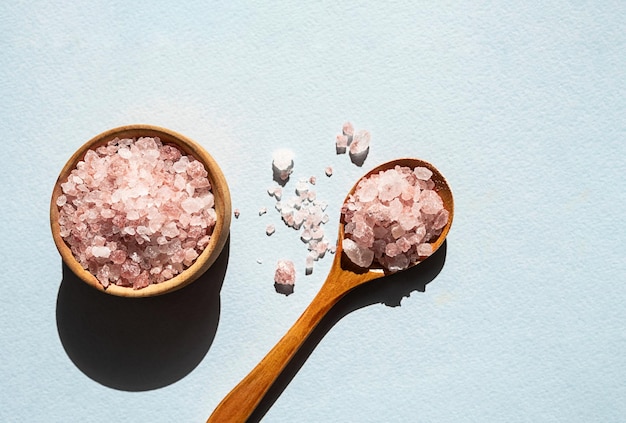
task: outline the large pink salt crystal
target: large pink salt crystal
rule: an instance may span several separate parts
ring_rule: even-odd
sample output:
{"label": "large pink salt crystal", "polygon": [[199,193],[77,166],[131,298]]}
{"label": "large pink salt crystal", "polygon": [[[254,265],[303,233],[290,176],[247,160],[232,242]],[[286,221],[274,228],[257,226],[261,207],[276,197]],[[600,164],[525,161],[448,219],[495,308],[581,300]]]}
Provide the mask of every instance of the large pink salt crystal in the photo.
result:
{"label": "large pink salt crystal", "polygon": [[345,238],[342,242],[342,246],[343,250],[351,261],[360,267],[366,268],[370,266],[374,258],[374,252],[369,248],[358,244],[350,238]]}
{"label": "large pink salt crystal", "polygon": [[277,262],[274,279],[276,291],[285,295],[289,295],[294,292],[295,278],[295,267],[293,262],[288,260],[280,260]]}
{"label": "large pink salt crystal", "polygon": [[428,168],[412,168],[397,166],[395,168],[373,174],[359,182],[353,195],[349,196],[342,208],[345,238],[342,245],[347,257],[358,266],[367,268],[375,262],[393,272],[407,268],[411,264],[432,254],[432,242],[441,232],[449,220],[449,213],[443,206],[443,200],[433,188],[432,173]]}
{"label": "large pink salt crystal", "polygon": [[352,141],[350,144],[350,154],[356,156],[366,153],[369,148],[370,144],[371,136],[370,132],[366,130],[359,130],[354,136]]}

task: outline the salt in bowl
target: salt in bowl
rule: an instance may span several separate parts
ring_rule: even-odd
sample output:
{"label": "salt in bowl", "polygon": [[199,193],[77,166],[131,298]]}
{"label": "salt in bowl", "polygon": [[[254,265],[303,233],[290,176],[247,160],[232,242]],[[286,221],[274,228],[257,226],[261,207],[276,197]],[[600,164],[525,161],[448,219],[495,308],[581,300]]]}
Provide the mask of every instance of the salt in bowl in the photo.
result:
{"label": "salt in bowl", "polygon": [[[225,177],[213,157],[202,147],[191,139],[168,129],[150,125],[137,124],[115,128],[95,136],[76,151],[63,168],[54,186],[50,207],[50,220],[53,238],[64,263],[83,281],[94,288],[112,295],[127,297],[145,297],[163,294],[182,288],[195,280],[207,270],[216,260],[224,247],[228,237],[231,219],[231,201],[229,189]],[[170,279],[138,289],[111,284],[105,289],[95,276],[83,267],[74,256],[70,248],[61,235],[57,200],[63,193],[61,185],[67,180],[70,173],[85,156],[88,150],[94,150],[109,143],[116,138],[123,139],[136,139],[142,137],[159,138],[163,145],[175,145],[184,155],[192,156],[203,164],[207,172],[215,205],[216,221],[208,244],[190,266]]]}

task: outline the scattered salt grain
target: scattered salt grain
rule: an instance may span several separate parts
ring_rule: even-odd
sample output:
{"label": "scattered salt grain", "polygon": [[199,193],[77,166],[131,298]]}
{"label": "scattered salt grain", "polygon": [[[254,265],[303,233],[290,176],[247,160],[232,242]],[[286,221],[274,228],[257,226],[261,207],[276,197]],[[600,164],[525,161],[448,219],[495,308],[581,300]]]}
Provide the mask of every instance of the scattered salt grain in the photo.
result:
{"label": "scattered salt grain", "polygon": [[314,254],[307,254],[305,262],[305,274],[308,275],[312,274],[315,257]]}
{"label": "scattered salt grain", "polygon": [[234,217],[237,219],[239,218],[240,214],[240,210],[237,208],[235,208],[233,212]]}
{"label": "scattered salt grain", "polygon": [[293,171],[294,161],[293,162],[294,155],[292,151],[287,149],[279,149],[274,152],[272,156],[273,157],[272,166],[274,174],[274,179],[278,181],[287,181],[289,177]]}
{"label": "scattered salt grain", "polygon": [[342,129],[342,134],[348,137],[349,141],[352,141],[352,139],[354,132],[354,127],[351,122],[347,122],[343,124]]}
{"label": "scattered salt grain", "polygon": [[260,208],[258,213],[259,215],[260,216],[261,216],[267,213],[267,208],[263,207],[261,208]]}
{"label": "scattered salt grain", "polygon": [[[427,187],[435,185],[430,178],[432,172],[426,168],[416,169],[397,166],[393,169],[381,171],[359,181],[355,191],[342,207],[342,214],[345,225],[345,238],[342,243],[342,247],[348,258],[359,267],[368,267],[375,263],[379,264],[392,272],[402,270],[432,254],[431,242],[441,233],[449,218],[449,213],[443,206],[443,201],[436,191]],[[428,176],[427,180],[419,179]],[[422,188],[424,180],[427,184]]]}
{"label": "scattered salt grain", "polygon": [[282,197],[282,187],[278,186],[274,186],[267,189],[268,195],[275,198],[276,200],[280,201]]}
{"label": "scattered salt grain", "polygon": [[353,162],[357,163],[358,162],[363,163],[369,151],[371,136],[370,132],[366,130],[360,130],[354,134],[353,140],[350,146],[350,156]]}
{"label": "scattered salt grain", "polygon": [[[316,261],[323,257],[330,247],[330,243],[326,237],[323,229],[321,226],[329,221],[329,217],[325,212],[327,206],[326,202],[318,200],[316,192],[311,188],[315,179],[312,177],[298,180],[294,188],[295,196],[275,202],[275,208],[280,214],[281,218],[285,225],[295,230],[300,231],[300,239],[306,244],[309,254],[313,261]],[[275,196],[277,200],[281,198],[282,192],[276,197],[274,186],[267,189],[269,196]],[[272,226],[271,233],[267,233],[269,236],[276,229]]]}
{"label": "scattered salt grain", "polygon": [[276,292],[286,295],[290,295],[294,292],[295,278],[295,267],[293,262],[288,260],[280,260],[277,262],[274,279],[275,284],[274,284]]}
{"label": "scattered salt grain", "polygon": [[184,155],[174,145],[163,145],[159,139],[146,137],[135,139],[115,139],[95,150],[89,150],[61,186],[63,193],[58,198],[60,233],[81,265],[95,276],[106,289],[111,283],[138,289],[170,279],[191,265],[208,244],[215,222],[216,215],[207,172],[202,164],[191,156]]}
{"label": "scattered salt grain", "polygon": [[266,227],[266,233],[269,237],[270,236],[275,233],[275,226],[272,224],[268,224]]}
{"label": "scattered salt grain", "polygon": [[331,168],[330,166],[325,168],[325,173],[327,177],[328,177],[332,176],[333,172],[332,166]]}
{"label": "scattered salt grain", "polygon": [[370,131],[364,130],[355,131],[355,129],[351,122],[345,122],[342,127],[342,132],[336,136],[335,146],[337,154],[344,154],[349,147],[349,155],[352,162],[358,166],[362,166],[369,152],[371,137]]}
{"label": "scattered salt grain", "polygon": [[348,144],[348,138],[346,135],[340,134],[336,136],[336,143],[335,141],[336,147],[336,153],[339,154],[343,154],[346,152]]}

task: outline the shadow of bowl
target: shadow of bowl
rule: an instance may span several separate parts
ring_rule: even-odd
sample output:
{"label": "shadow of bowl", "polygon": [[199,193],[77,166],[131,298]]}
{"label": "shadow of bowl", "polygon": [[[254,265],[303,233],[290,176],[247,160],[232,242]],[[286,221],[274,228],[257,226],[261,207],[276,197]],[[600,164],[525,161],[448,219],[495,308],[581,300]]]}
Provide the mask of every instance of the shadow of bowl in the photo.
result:
{"label": "shadow of bowl", "polygon": [[220,315],[220,293],[228,264],[229,238],[220,255],[213,265],[192,284],[166,295],[142,298],[131,298],[108,295],[87,285],[63,262],[63,279],[58,293],[56,315],[58,333],[63,346],[70,359],[88,377],[110,388],[127,391],[145,391],[159,388],[178,381],[191,372],[206,355],[215,337]]}

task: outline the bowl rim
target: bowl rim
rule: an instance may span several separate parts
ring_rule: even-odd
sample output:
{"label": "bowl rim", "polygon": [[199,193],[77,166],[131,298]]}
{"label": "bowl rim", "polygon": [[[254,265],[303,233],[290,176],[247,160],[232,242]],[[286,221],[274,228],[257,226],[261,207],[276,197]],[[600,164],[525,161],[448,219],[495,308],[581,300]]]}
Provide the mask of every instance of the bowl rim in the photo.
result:
{"label": "bowl rim", "polygon": [[[110,129],[95,136],[85,143],[71,156],[62,169],[54,185],[50,205],[50,223],[54,241],[63,261],[77,277],[95,289],[112,295],[124,297],[146,297],[160,295],[177,290],[196,280],[214,263],[221,253],[229,236],[232,210],[230,192],[223,172],[213,157],[197,142],[179,133],[163,127],[147,124],[131,124]],[[171,279],[136,290],[131,287],[125,287],[111,284],[105,289],[95,276],[83,267],[73,255],[68,245],[60,235],[60,226],[58,222],[59,208],[56,204],[57,197],[62,194],[61,183],[65,182],[69,174],[84,157],[87,151],[103,145],[116,138],[137,138],[142,136],[157,137],[165,144],[173,144],[180,148],[185,155],[191,155],[204,164],[215,200],[216,222],[209,243],[191,266]]]}

